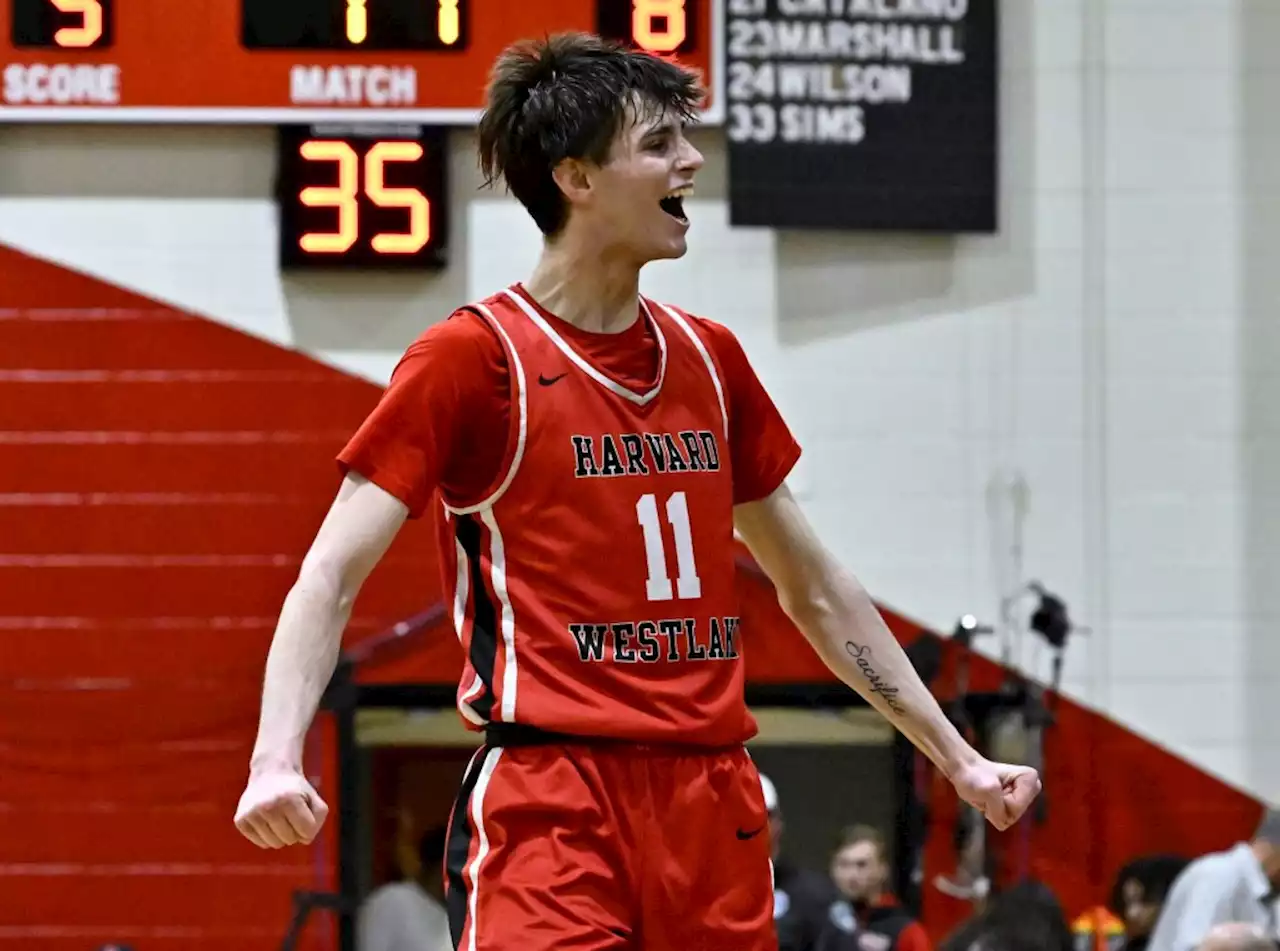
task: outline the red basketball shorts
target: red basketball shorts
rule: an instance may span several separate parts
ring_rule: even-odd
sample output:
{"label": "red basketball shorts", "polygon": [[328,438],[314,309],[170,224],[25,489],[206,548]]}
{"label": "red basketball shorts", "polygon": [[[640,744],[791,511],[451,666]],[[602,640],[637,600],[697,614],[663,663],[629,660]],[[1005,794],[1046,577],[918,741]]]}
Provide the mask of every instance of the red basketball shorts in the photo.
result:
{"label": "red basketball shorts", "polygon": [[757,771],[744,748],[707,752],[618,744],[557,744],[482,748],[469,766],[452,817],[445,865],[448,909],[455,948],[470,951],[776,951],[768,818]]}

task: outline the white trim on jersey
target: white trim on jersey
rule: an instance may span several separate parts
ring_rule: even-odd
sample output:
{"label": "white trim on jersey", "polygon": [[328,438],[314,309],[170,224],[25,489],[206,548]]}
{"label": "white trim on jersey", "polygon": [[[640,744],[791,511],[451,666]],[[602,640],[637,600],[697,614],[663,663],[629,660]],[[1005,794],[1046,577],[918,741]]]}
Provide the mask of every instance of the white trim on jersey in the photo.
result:
{"label": "white trim on jersey", "polygon": [[681,314],[665,304],[657,302],[659,307],[675,322],[680,326],[689,337],[700,354],[706,366],[714,386],[722,415],[722,420],[726,440],[729,435],[729,424],[722,385],[712,357],[701,339]]}
{"label": "white trim on jersey", "polygon": [[493,748],[488,751],[480,768],[480,773],[470,799],[471,815],[479,840],[479,844],[476,855],[467,873],[471,881],[468,918],[469,938],[467,945],[469,951],[477,951],[477,915],[480,867],[491,849],[483,817],[483,807],[486,791],[502,752],[502,748]]}
{"label": "white trim on jersey", "polygon": [[581,370],[606,389],[638,405],[645,405],[657,396],[661,389],[665,378],[668,354],[666,340],[646,301],[640,297],[640,303],[654,331],[660,354],[657,380],[652,388],[643,394],[635,392],[603,374],[574,350],[521,295],[507,288],[504,292],[512,299],[538,328],[554,343],[557,348]]}
{"label": "white trim on jersey", "polygon": [[492,507],[507,490],[514,478],[522,460],[526,445],[528,425],[526,379],[522,363],[512,340],[488,307],[482,304],[473,304],[475,308],[501,336],[505,342],[508,355],[511,360],[517,386],[518,433],[516,450],[504,479],[491,495],[480,503],[465,507],[455,508],[443,502],[445,510],[453,515],[472,514]]}
{"label": "white trim on jersey", "polygon": [[462,716],[472,723],[478,726],[484,726],[488,722],[474,708],[471,703],[472,699],[479,695],[483,689],[484,685],[482,678],[477,674],[468,690],[464,693],[459,703],[458,708]]}
{"label": "white trim on jersey", "polygon": [[[509,722],[514,719],[518,678],[518,665],[515,644],[515,628],[514,611],[508,591],[503,540],[493,512],[493,507],[510,486],[523,459],[528,435],[528,420],[526,378],[518,351],[507,332],[488,307],[482,304],[474,304],[476,309],[504,340],[517,386],[518,431],[516,448],[510,465],[501,483],[488,498],[474,505],[456,508],[442,502],[445,511],[452,517],[479,513],[490,534],[490,576],[495,594],[500,604],[500,624],[504,645],[505,663],[500,700],[502,720]],[[467,581],[464,577],[465,566],[470,566],[466,553],[455,539],[459,564],[454,610],[456,628],[460,637],[465,622]],[[458,708],[463,716],[478,726],[488,722],[471,706],[470,701],[484,684],[477,672],[476,680],[463,696]]]}
{"label": "white trim on jersey", "polygon": [[[457,565],[453,610],[453,622],[459,642],[463,644],[464,630],[467,613],[467,603],[469,591],[469,561],[462,546],[455,538]],[[471,700],[477,696],[483,688],[483,681],[477,673],[470,687],[463,693],[458,702],[458,710],[464,718],[476,725],[484,725],[485,719],[471,706]]]}
{"label": "white trim on jersey", "polygon": [[487,507],[480,512],[481,519],[490,532],[490,559],[492,584],[501,608],[500,625],[505,648],[505,663],[502,682],[501,698],[501,717],[504,722],[514,721],[517,693],[517,659],[515,643],[515,625],[514,612],[508,590],[504,547],[502,535],[491,507]]}
{"label": "white trim on jersey", "polygon": [[455,545],[457,565],[453,610],[453,620],[456,634],[460,642],[463,640],[467,601],[469,592],[469,562],[465,550],[455,536]]}

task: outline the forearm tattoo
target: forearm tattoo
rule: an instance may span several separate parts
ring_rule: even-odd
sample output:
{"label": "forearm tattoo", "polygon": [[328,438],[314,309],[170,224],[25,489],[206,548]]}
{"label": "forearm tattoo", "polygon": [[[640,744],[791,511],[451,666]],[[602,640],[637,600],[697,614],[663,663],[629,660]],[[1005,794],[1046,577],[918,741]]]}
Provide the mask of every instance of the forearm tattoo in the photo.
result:
{"label": "forearm tattoo", "polygon": [[850,640],[845,642],[845,648],[856,664],[859,670],[870,685],[871,693],[881,696],[891,711],[896,715],[903,716],[907,714],[906,708],[898,698],[900,689],[889,684],[884,677],[875,667],[870,648]]}

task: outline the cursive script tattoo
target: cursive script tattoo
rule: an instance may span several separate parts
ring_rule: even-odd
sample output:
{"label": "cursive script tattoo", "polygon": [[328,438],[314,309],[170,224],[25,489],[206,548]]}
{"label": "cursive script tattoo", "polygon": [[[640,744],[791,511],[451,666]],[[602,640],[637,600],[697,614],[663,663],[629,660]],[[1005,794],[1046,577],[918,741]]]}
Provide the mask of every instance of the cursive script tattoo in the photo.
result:
{"label": "cursive script tattoo", "polygon": [[889,684],[873,665],[870,648],[850,640],[846,642],[845,649],[854,660],[857,666],[870,685],[871,693],[880,695],[893,713],[900,716],[906,716],[907,710],[898,698],[900,689]]}

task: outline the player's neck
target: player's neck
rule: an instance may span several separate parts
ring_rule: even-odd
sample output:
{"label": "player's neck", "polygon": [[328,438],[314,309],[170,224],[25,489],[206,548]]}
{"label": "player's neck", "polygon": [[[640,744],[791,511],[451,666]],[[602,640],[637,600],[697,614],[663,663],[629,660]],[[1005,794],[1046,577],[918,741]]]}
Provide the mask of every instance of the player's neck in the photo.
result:
{"label": "player's neck", "polygon": [[545,245],[539,263],[523,286],[541,306],[563,320],[586,331],[601,333],[619,333],[631,327],[639,315],[638,269],[629,261],[614,259],[579,249],[567,242]]}

